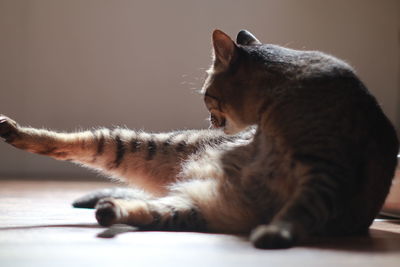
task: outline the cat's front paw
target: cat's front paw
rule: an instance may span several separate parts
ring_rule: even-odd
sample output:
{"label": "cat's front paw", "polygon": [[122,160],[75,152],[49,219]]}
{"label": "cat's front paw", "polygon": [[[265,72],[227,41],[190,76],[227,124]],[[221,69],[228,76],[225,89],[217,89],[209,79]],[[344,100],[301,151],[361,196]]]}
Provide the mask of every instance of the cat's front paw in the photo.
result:
{"label": "cat's front paw", "polygon": [[4,139],[6,142],[11,143],[17,138],[19,137],[18,126],[16,122],[9,118],[3,115],[0,115],[0,137]]}
{"label": "cat's front paw", "polygon": [[104,198],[106,199],[101,199],[98,203],[97,202],[95,215],[97,220],[100,225],[105,226],[110,226],[110,225],[118,223],[119,220],[122,216],[122,211],[117,202],[113,199],[109,198]]}
{"label": "cat's front paw", "polygon": [[96,208],[96,218],[99,224],[103,226],[109,226],[113,224],[128,224],[134,226],[142,227],[147,226],[152,224],[155,220],[154,215],[149,208],[146,202],[142,200],[130,200],[120,199],[106,198],[98,201]]}
{"label": "cat's front paw", "polygon": [[292,232],[289,228],[284,226],[278,225],[260,225],[253,230],[250,236],[250,240],[256,248],[267,249],[279,249],[292,247],[296,241]]}

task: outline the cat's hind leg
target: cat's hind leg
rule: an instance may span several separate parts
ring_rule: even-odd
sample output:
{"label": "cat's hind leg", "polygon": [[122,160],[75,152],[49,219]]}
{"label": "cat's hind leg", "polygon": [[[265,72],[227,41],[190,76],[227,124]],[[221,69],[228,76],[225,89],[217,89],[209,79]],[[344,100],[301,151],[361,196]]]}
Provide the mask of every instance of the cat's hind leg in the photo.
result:
{"label": "cat's hind leg", "polygon": [[0,115],[0,137],[13,146],[26,151],[51,157],[60,160],[65,160],[77,163],[103,172],[114,177],[134,184],[156,195],[165,195],[168,191],[167,187],[176,181],[183,163],[192,155],[206,147],[221,146],[227,142],[232,142],[233,138],[227,137],[222,131],[202,130],[190,130],[162,133],[150,133],[120,128],[111,129],[103,128],[92,130],[68,133],[64,133],[43,129],[37,129],[29,127],[22,127],[10,118]]}
{"label": "cat's hind leg", "polygon": [[[49,156],[61,160],[69,160],[81,163],[91,162],[98,153],[97,153],[100,148],[104,149],[105,138],[96,138],[93,133],[89,131],[74,133],[60,133],[43,129],[37,129],[29,127],[21,127],[13,120],[0,114],[0,138],[3,138],[6,142],[15,147],[24,150],[34,153]],[[104,144],[100,147],[99,143]]]}
{"label": "cat's hind leg", "polygon": [[0,115],[0,137],[14,147],[27,151],[61,160],[71,161],[103,172],[114,177],[134,184],[145,189],[154,194],[165,194],[167,185],[175,180],[182,161],[197,149],[200,143],[195,140],[191,143],[182,141],[187,136],[203,136],[192,132],[176,132],[153,134],[120,128],[110,129],[104,128],[93,130],[66,133],[20,126],[10,118]]}
{"label": "cat's hind leg", "polygon": [[5,139],[6,142],[11,143],[12,143],[12,141],[19,137],[19,134],[17,128],[18,126],[16,122],[2,115],[0,115],[0,137],[4,139]]}

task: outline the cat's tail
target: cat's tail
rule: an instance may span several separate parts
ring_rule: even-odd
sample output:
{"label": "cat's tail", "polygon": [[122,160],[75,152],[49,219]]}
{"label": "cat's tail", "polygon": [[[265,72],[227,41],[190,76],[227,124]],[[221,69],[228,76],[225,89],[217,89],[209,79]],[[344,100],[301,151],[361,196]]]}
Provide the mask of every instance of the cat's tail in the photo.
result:
{"label": "cat's tail", "polygon": [[109,198],[119,199],[134,200],[132,199],[148,200],[152,198],[150,195],[141,190],[133,188],[116,187],[110,188],[98,190],[85,195],[73,201],[72,206],[76,208],[85,208],[94,209],[97,203],[102,199]]}

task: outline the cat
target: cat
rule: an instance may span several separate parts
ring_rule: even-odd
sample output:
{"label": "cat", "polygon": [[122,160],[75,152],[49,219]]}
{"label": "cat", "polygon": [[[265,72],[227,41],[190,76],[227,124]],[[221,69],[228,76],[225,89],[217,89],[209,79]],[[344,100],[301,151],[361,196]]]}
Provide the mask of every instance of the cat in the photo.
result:
{"label": "cat", "polygon": [[375,100],[347,63],[324,53],[312,51],[299,51],[260,42],[254,35],[245,30],[240,31],[235,42],[224,32],[216,30],[212,33],[213,61],[202,89],[205,105],[209,111],[212,129],[179,131],[167,133],[149,133],[118,128],[93,130],[74,133],[59,133],[47,130],[22,127],[6,116],[0,116],[0,135],[8,143],[18,148],[59,159],[75,162],[98,170],[134,185],[139,189],[110,189],[91,194],[75,201],[74,206],[96,208],[96,219],[101,226],[108,226],[118,223],[127,224],[150,230],[190,231],[241,234],[247,234],[256,248],[286,248],[304,243],[314,236],[365,234],[381,207],[389,190],[396,165],[399,145],[395,130]]}

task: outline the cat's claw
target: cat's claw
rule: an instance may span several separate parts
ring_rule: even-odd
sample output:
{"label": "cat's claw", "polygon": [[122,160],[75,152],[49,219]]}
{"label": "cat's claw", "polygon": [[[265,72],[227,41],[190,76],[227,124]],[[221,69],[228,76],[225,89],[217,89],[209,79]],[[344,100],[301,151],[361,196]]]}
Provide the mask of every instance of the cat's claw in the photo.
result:
{"label": "cat's claw", "polygon": [[113,199],[109,198],[105,198],[107,199],[102,199],[97,203],[96,207],[96,211],[95,215],[97,220],[100,225],[105,226],[109,226],[113,224],[118,223],[118,220],[121,216],[121,212],[120,208],[116,202]]}
{"label": "cat's claw", "polygon": [[250,236],[250,240],[256,248],[265,249],[280,249],[292,247],[295,243],[295,239],[293,235],[290,230],[285,227],[281,227],[278,225],[260,225],[253,230]]}
{"label": "cat's claw", "polygon": [[3,115],[0,115],[0,137],[4,139],[5,139],[6,142],[11,142],[17,137],[18,137],[18,127],[16,122],[7,117]]}

